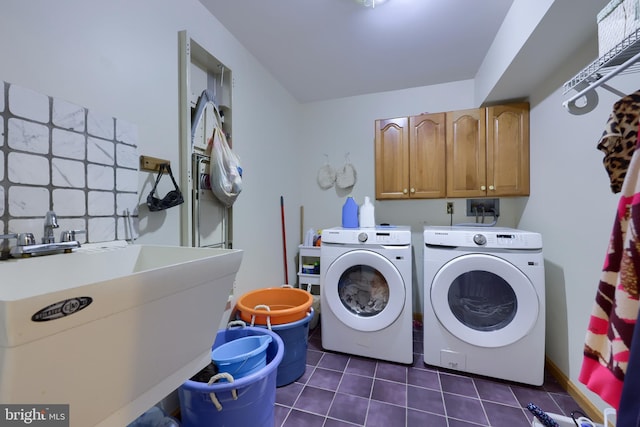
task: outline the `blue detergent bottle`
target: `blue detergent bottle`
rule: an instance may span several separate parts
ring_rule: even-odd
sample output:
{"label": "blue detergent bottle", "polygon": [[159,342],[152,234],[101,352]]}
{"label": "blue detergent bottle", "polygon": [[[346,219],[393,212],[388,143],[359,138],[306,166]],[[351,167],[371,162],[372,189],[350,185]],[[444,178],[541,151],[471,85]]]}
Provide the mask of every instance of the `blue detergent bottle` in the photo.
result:
{"label": "blue detergent bottle", "polygon": [[359,225],[358,220],[358,206],[352,196],[348,196],[343,206],[342,211],[342,228],[358,228]]}

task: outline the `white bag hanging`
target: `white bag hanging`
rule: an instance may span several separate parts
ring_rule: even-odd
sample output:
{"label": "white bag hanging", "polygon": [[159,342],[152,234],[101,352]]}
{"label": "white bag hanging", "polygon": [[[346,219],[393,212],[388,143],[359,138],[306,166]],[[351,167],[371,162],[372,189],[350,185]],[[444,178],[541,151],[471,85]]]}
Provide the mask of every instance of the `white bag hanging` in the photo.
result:
{"label": "white bag hanging", "polygon": [[317,182],[319,186],[322,190],[326,190],[334,186],[336,179],[336,172],[330,165],[328,161],[328,155],[324,154],[327,158],[327,159],[324,165],[319,168],[317,175]]}
{"label": "white bag hanging", "polygon": [[242,170],[239,157],[232,151],[227,142],[226,136],[220,127],[215,126],[211,140],[210,178],[211,180],[211,189],[215,196],[227,207],[231,207],[242,190]]}
{"label": "white bag hanging", "polygon": [[343,190],[350,190],[355,184],[357,180],[357,174],[355,168],[349,160],[349,152],[345,156],[345,163],[342,169],[336,172],[336,177],[335,186]]}

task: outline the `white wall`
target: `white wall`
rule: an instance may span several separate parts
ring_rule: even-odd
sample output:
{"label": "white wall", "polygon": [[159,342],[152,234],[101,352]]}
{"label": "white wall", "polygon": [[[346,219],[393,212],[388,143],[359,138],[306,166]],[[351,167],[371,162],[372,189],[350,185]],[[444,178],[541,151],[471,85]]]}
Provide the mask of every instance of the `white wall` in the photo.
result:
{"label": "white wall", "polygon": [[539,0],[534,2],[528,1],[516,0],[508,12],[502,25],[480,67],[475,77],[475,99],[480,105],[486,99],[507,70],[538,25],[555,0]]}

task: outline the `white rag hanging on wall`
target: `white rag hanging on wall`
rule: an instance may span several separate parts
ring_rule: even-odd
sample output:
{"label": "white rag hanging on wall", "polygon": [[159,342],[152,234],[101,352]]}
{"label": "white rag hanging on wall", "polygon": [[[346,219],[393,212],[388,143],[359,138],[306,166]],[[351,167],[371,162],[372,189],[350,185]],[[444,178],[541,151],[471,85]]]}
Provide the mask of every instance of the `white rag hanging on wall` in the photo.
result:
{"label": "white rag hanging on wall", "polygon": [[326,190],[332,187],[336,180],[336,171],[331,166],[328,161],[328,156],[329,155],[325,154],[326,157],[325,164],[320,167],[317,174],[317,182],[319,186],[322,190]]}
{"label": "white rag hanging on wall", "polygon": [[349,152],[345,156],[345,162],[341,170],[336,171],[336,186],[343,190],[351,189],[357,181],[357,173],[354,166],[352,164],[349,159]]}

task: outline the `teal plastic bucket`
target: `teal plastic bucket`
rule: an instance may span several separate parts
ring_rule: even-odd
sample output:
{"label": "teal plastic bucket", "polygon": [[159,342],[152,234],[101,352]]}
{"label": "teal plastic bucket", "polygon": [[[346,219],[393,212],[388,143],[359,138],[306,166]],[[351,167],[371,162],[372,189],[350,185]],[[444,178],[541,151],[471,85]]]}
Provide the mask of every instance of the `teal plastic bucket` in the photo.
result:
{"label": "teal plastic bucket", "polygon": [[266,350],[268,345],[272,340],[271,336],[267,335],[261,335],[259,336],[249,336],[233,340],[222,345],[212,350],[211,355],[212,361],[217,365],[219,372],[225,372],[231,374],[236,380],[262,369],[266,366]]}
{"label": "teal plastic bucket", "polygon": [[[276,385],[279,387],[290,384],[298,379],[305,373],[306,367],[306,360],[308,345],[309,325],[314,315],[314,311],[311,307],[310,310],[305,317],[300,320],[288,323],[277,325],[271,325],[271,330],[279,336],[284,344],[284,353],[282,361],[278,367]],[[258,326],[261,328],[267,329],[267,326]]]}
{"label": "teal plastic bucket", "polygon": [[270,336],[271,340],[266,349],[266,365],[262,368],[239,379],[232,382],[218,382],[210,385],[206,383],[188,380],[178,389],[180,405],[182,427],[236,427],[240,426],[273,427],[275,421],[274,412],[277,370],[282,360],[284,353],[284,343],[278,334],[265,328],[250,327],[221,330],[217,333],[212,351],[225,344],[241,338],[253,336]]}

